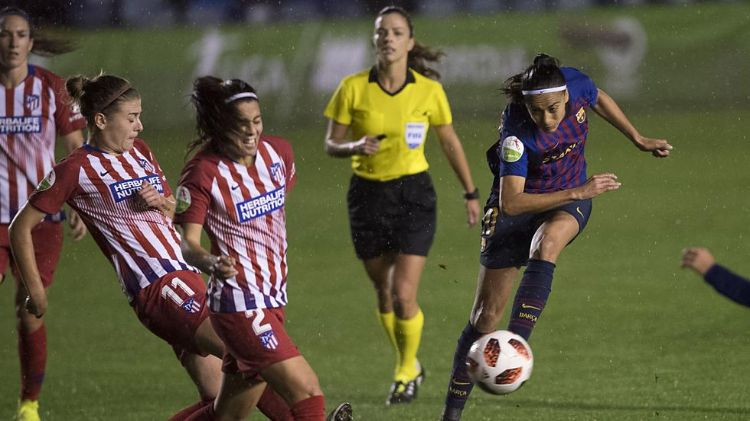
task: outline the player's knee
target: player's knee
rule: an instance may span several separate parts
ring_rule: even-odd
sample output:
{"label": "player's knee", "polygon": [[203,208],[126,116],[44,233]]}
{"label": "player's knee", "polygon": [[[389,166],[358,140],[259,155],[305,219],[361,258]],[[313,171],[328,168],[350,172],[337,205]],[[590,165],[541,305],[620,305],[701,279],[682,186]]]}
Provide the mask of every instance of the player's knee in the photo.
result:
{"label": "player's knee", "polygon": [[503,316],[503,309],[491,306],[485,306],[475,316],[473,324],[478,331],[483,332],[488,332],[493,331]]}
{"label": "player's knee", "polygon": [[548,235],[545,234],[532,251],[531,257],[538,260],[542,260],[555,262],[565,244],[554,236]]}

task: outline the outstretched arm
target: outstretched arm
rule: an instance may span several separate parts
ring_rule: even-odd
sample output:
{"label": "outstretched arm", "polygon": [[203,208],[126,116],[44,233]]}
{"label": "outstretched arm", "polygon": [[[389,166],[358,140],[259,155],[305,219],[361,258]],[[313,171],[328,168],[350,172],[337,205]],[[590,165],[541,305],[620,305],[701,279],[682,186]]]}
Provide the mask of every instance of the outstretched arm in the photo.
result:
{"label": "outstretched arm", "polygon": [[614,100],[605,92],[599,89],[597,102],[593,109],[596,113],[606,120],[626,136],[637,147],[641,150],[650,152],[656,157],[668,157],[673,147],[664,139],[658,139],[648,138],[641,135]]}
{"label": "outstretched arm", "polygon": [[[472,196],[476,191],[476,187],[473,182],[471,174],[464,150],[452,124],[435,126],[435,128],[441,147],[453,170],[463,187],[465,194]],[[466,204],[467,220],[469,226],[473,226],[478,220],[480,209],[478,197],[465,200]]]}
{"label": "outstretched arm", "polygon": [[9,229],[10,240],[12,252],[21,276],[21,280],[26,288],[28,295],[26,309],[37,317],[41,317],[46,312],[47,304],[46,292],[39,272],[34,253],[34,246],[31,231],[36,225],[44,219],[45,214],[32,206],[27,202],[11,223]]}
{"label": "outstretched arm", "polygon": [[229,256],[216,256],[211,254],[203,248],[200,242],[201,238],[202,225],[194,223],[181,223],[182,235],[181,249],[184,257],[188,263],[198,268],[205,273],[223,279],[229,278],[238,274],[235,268],[235,259]]}
{"label": "outstretched arm", "polygon": [[716,263],[714,257],[707,249],[703,248],[692,247],[683,251],[682,263],[682,267],[691,269],[703,276],[706,282],[710,284],[721,294],[738,303],[746,306],[750,306],[750,281],[730,271],[724,267]]}

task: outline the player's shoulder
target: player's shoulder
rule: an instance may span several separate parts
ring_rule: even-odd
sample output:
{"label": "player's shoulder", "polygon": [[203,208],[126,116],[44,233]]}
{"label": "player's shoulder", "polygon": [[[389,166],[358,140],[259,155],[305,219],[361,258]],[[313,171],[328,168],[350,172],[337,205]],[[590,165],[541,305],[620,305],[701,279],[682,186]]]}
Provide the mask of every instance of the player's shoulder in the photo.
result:
{"label": "player's shoulder", "polygon": [[274,149],[278,151],[290,151],[292,148],[291,144],[288,140],[284,138],[279,136],[263,134],[261,138],[261,142],[265,142],[269,145]]}
{"label": "player's shoulder", "polygon": [[582,88],[589,85],[593,83],[592,79],[585,73],[575,68],[571,67],[560,67],[569,90],[573,90]]}
{"label": "player's shoulder", "polygon": [[182,171],[183,177],[200,177],[198,178],[210,177],[215,173],[222,159],[222,157],[212,152],[205,149],[200,149],[187,161]]}
{"label": "player's shoulder", "polygon": [[365,69],[358,72],[350,74],[344,77],[341,82],[341,86],[350,86],[358,84],[365,84],[369,82],[370,76],[372,69]]}
{"label": "player's shoulder", "polygon": [[412,69],[409,69],[409,71],[413,76],[415,84],[422,87],[429,89],[442,89],[442,84],[437,80],[427,77]]}
{"label": "player's shoulder", "polygon": [[514,136],[526,140],[533,132],[535,127],[533,122],[530,118],[526,109],[522,104],[513,103],[511,102],[506,107],[501,117],[501,137]]}
{"label": "player's shoulder", "polygon": [[60,76],[53,72],[45,68],[35,65],[29,65],[29,74],[37,78],[44,80],[60,85],[64,84],[64,79]]}

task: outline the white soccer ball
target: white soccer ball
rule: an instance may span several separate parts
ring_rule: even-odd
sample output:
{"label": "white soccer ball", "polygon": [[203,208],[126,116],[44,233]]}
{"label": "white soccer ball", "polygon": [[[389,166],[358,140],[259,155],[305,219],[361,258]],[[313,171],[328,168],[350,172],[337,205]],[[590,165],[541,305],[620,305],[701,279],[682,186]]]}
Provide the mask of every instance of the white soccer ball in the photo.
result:
{"label": "white soccer ball", "polygon": [[473,343],[468,353],[466,361],[468,374],[474,383],[484,390],[492,394],[502,395],[511,393],[521,387],[530,377],[533,365],[533,356],[530,346],[522,337],[509,331],[499,330],[483,336]]}

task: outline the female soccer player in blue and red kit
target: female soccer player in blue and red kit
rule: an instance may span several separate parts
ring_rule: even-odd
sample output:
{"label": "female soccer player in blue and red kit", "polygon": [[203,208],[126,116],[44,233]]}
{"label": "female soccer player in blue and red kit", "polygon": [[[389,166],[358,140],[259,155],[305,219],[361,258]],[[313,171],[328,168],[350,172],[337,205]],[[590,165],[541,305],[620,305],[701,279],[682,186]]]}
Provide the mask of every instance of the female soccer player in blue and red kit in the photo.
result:
{"label": "female soccer player in blue and red kit", "polygon": [[587,179],[584,149],[588,132],[588,109],[592,109],[628,137],[639,150],[651,152],[655,157],[667,157],[672,148],[666,140],[648,138],[641,135],[609,95],[597,88],[590,78],[574,68],[560,67],[556,59],[541,53],[524,72],[507,79],[504,89],[509,102],[502,115],[500,138],[487,152],[488,162],[494,176],[493,186],[485,208],[481,237],[480,267],[475,300],[469,321],[459,337],[442,420],[458,420],[472,388],[465,366],[466,355],[472,343],[481,336],[494,330],[502,315],[520,267],[527,266],[516,293],[508,328],[528,340],[549,296],[556,261],[562,251],[584,228],[591,212],[591,199],[621,186],[613,173],[601,173]]}

